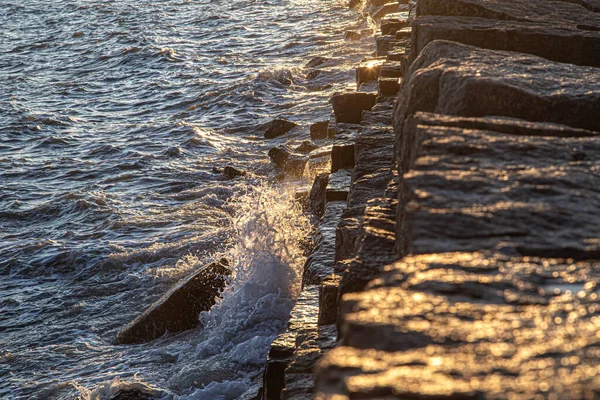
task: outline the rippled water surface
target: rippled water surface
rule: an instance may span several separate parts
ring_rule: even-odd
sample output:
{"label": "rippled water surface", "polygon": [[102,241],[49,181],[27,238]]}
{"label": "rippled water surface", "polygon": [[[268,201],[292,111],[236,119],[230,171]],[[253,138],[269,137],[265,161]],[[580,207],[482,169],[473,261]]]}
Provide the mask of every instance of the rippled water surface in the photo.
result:
{"label": "rippled water surface", "polygon": [[[271,339],[283,329],[298,288],[294,276],[304,261],[297,241],[309,228],[286,184],[263,183],[276,174],[266,155],[269,148],[286,140],[306,140],[309,124],[329,117],[328,99],[334,91],[345,90],[354,80],[353,66],[370,48],[372,40],[346,41],[344,31],[369,27],[356,10],[348,9],[343,1],[97,0],[2,0],[0,13],[0,398],[105,398],[126,385],[143,385],[164,398],[233,399],[252,393]],[[235,259],[235,278],[217,307],[201,316],[206,328],[169,336],[145,345],[112,346],[117,331],[192,269],[223,253]],[[301,124],[301,128],[277,140],[264,141],[262,124],[281,116]],[[246,179],[226,180],[212,169],[232,165],[251,172]],[[306,63],[315,56],[328,57],[315,73]]]}

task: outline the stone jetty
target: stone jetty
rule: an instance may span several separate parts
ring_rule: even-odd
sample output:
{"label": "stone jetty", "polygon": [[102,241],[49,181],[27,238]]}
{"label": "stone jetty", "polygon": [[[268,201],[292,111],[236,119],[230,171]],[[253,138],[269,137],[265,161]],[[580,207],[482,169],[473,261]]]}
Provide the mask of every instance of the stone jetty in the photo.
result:
{"label": "stone jetty", "polygon": [[288,329],[273,342],[267,359],[260,398],[270,400],[423,399],[600,399],[600,176],[600,0],[369,0],[351,2],[377,22],[376,51],[357,66],[357,90],[332,97],[332,120],[316,122],[310,132],[314,139],[330,138],[330,150],[308,160],[329,158],[331,170],[317,176],[311,192],[309,208],[320,217],[313,250],[304,267],[303,291],[291,315]]}

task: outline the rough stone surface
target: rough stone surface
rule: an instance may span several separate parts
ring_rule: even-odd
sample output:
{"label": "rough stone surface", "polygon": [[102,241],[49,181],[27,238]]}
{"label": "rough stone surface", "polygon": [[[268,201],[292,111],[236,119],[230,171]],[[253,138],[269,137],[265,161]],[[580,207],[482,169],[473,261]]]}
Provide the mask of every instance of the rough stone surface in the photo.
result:
{"label": "rough stone surface", "polygon": [[351,179],[351,171],[344,169],[342,169],[330,174],[328,184],[326,190],[326,202],[335,201],[346,201],[348,197],[348,193],[350,189]]}
{"label": "rough stone surface", "polygon": [[369,93],[346,93],[344,94],[334,95],[331,100],[336,120],[342,123],[360,123],[362,119],[362,111],[369,110],[375,105],[377,95]]}
{"label": "rough stone surface", "polygon": [[272,139],[283,135],[298,126],[296,123],[283,119],[276,119],[266,125],[265,130],[264,137],[267,139]]}
{"label": "rough stone surface", "polygon": [[354,398],[374,399],[391,398],[481,399],[540,398],[574,399],[597,398],[600,385],[600,319],[596,316],[599,308],[597,281],[600,276],[600,264],[596,262],[566,262],[554,259],[509,257],[491,253],[449,253],[409,257],[386,268],[386,272],[363,292],[348,294],[343,297],[341,332],[342,346],[329,352],[319,366],[316,376],[316,387],[320,395],[337,394]]}
{"label": "rough stone surface", "polygon": [[303,176],[309,157],[294,152],[287,145],[281,145],[269,150],[268,155],[274,164],[288,174],[292,176]]}
{"label": "rough stone surface", "polygon": [[406,118],[418,111],[469,117],[478,117],[492,115],[510,117],[533,121],[552,122],[590,130],[600,130],[600,119],[595,117],[600,107],[600,92],[597,84],[600,80],[600,69],[557,63],[533,56],[524,54],[480,49],[452,42],[434,41],[425,47],[419,56],[412,64],[402,87],[396,111],[395,127],[402,141],[401,126]]}
{"label": "rough stone surface", "polygon": [[426,45],[435,40],[448,40],[489,49],[504,50],[533,54],[553,61],[600,67],[600,33],[596,32],[569,28],[561,25],[551,26],[533,22],[505,21],[491,19],[441,16],[423,16],[416,19],[413,25],[414,32],[412,48],[413,54],[419,54]]}
{"label": "rough stone surface", "polygon": [[418,125],[414,133],[421,143],[421,156],[404,179],[408,189],[402,198],[399,213],[406,217],[399,225],[400,237],[405,237],[410,244],[404,252],[423,253],[454,251],[470,251],[496,248],[525,255],[564,257],[580,259],[600,258],[600,242],[598,235],[600,200],[600,176],[592,172],[600,165],[600,140],[596,137],[527,137],[488,131]]}
{"label": "rough stone surface", "polygon": [[313,252],[308,258],[304,267],[303,284],[304,286],[320,284],[323,280],[334,272],[336,229],[338,225],[343,211],[346,205],[345,201],[334,201],[326,203],[324,213],[320,221],[315,239],[315,246]]}
{"label": "rough stone surface", "polygon": [[230,262],[224,258],[219,261],[205,265],[171,289],[156,302],[119,332],[115,340],[115,344],[128,344],[148,342],[161,336],[168,332],[172,333],[188,330],[198,326],[200,312],[209,310],[215,303],[218,296],[226,284],[226,277],[232,273],[229,268]]}
{"label": "rough stone surface", "polygon": [[329,174],[324,173],[316,176],[312,187],[310,192],[309,199],[309,211],[319,220],[323,214],[325,208],[326,200],[325,194],[329,178]]}
{"label": "rough stone surface", "polygon": [[534,22],[557,26],[563,26],[575,29],[594,31],[600,30],[600,14],[589,11],[581,5],[564,1],[550,0],[517,0],[508,2],[501,0],[419,0],[417,6],[417,15],[439,15],[454,16],[477,17],[491,19],[513,21]]}
{"label": "rough stone surface", "polygon": [[[314,375],[314,388],[309,374],[316,359],[323,356],[313,344],[314,330],[297,338],[294,359],[286,371],[284,398],[329,400],[370,399],[600,399],[600,305],[597,286],[600,279],[600,241],[598,233],[600,202],[600,69],[594,68],[599,62],[600,15],[593,12],[599,0],[427,0],[395,2],[371,0],[364,5],[370,14],[381,12],[383,6],[406,11],[401,23],[390,16],[382,20],[382,35],[377,40],[377,55],[388,57],[380,71],[378,103],[361,111],[357,136],[353,138],[354,160],[346,207],[341,209],[335,242],[335,262],[320,272],[318,326],[338,327],[339,343],[320,360]],[[396,106],[383,95],[382,76],[403,77]],[[343,121],[338,120],[331,132],[344,135]],[[333,333],[325,337],[333,344]]]}

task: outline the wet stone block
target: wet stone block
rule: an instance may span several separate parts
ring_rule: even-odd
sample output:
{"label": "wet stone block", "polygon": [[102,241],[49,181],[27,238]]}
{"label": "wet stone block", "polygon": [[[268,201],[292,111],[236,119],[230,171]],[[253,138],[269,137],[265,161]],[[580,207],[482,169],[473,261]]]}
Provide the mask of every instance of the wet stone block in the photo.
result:
{"label": "wet stone block", "polygon": [[330,174],[329,179],[328,185],[326,191],[326,196],[327,202],[334,201],[346,201],[348,197],[348,193],[350,188],[351,178],[351,171],[344,169],[342,169]]}
{"label": "wet stone block", "polygon": [[331,155],[331,171],[335,172],[341,169],[349,169],[353,168],[355,163],[354,156],[354,141],[350,139],[351,140],[336,140],[332,148]]}
{"label": "wet stone block", "polygon": [[381,31],[382,35],[388,35],[393,34],[403,28],[409,26],[408,17],[408,13],[399,13],[389,14],[381,20]]}
{"label": "wet stone block", "polygon": [[412,238],[411,252],[424,253],[486,249],[497,249],[529,256],[547,256],[580,259],[600,258],[600,244],[597,227],[600,221],[597,211],[600,207],[600,177],[591,172],[600,161],[600,137],[546,137],[513,135],[488,131],[418,125],[415,134],[422,139],[420,155],[412,170],[403,177],[407,187],[402,197],[399,212],[406,217],[399,226],[399,236]]}
{"label": "wet stone block", "polygon": [[395,33],[395,37],[397,40],[408,39],[412,36],[412,27],[405,27],[399,30]]}
{"label": "wet stone block", "polygon": [[372,59],[366,59],[357,67],[356,72],[356,78],[357,86],[360,86],[362,82],[376,81],[379,76],[379,72],[384,62],[386,61],[385,58],[376,58]]}
{"label": "wet stone block", "polygon": [[272,139],[283,135],[298,126],[296,123],[283,119],[276,119],[266,125],[265,130],[264,137],[267,139]]}
{"label": "wet stone block", "polygon": [[229,260],[221,259],[220,261],[209,264],[202,267],[168,291],[156,302],[119,332],[115,340],[115,344],[131,344],[147,342],[162,336],[167,332],[172,333],[193,329],[199,325],[199,316],[200,312],[209,310],[216,303],[216,299],[225,287],[227,278],[231,273]]}
{"label": "wet stone block", "polygon": [[376,37],[376,48],[377,48],[376,52],[377,56],[381,57],[386,56],[390,50],[391,44],[392,42],[396,41],[395,35],[382,35],[384,36],[380,36]]}
{"label": "wet stone block", "polygon": [[344,94],[334,95],[331,100],[336,121],[340,123],[351,123],[356,124],[361,122],[362,118],[362,111],[369,110],[376,104],[376,94],[366,93],[346,93]]}
{"label": "wet stone block", "polygon": [[401,79],[396,78],[383,77],[379,79],[379,87],[381,96],[395,96],[399,92]]}
{"label": "wet stone block", "polygon": [[600,69],[553,62],[527,54],[482,49],[453,42],[435,41],[427,45],[410,67],[401,90],[396,111],[396,133],[401,131],[401,125],[407,117],[419,111],[467,117],[501,116],[533,121],[551,122],[594,131],[600,130],[600,119],[595,117],[600,107],[600,92],[597,84],[600,80]]}
{"label": "wet stone block", "polygon": [[399,6],[397,2],[391,2],[373,10],[370,14],[374,20],[379,20],[389,14],[398,12],[399,10]]}
{"label": "wet stone block", "polygon": [[303,286],[316,285],[322,284],[322,280],[334,273],[336,244],[336,231],[343,211],[346,207],[346,201],[330,201],[325,206],[324,213],[320,220],[315,239],[315,246],[312,253],[308,258],[304,266],[303,281]]}
{"label": "wet stone block", "polygon": [[384,273],[370,283],[365,292],[347,294],[342,297],[341,346],[330,351],[320,363],[316,375],[317,396],[337,394],[351,398],[378,399],[389,398],[484,399],[540,398],[573,399],[597,398],[600,385],[600,321],[597,317],[599,302],[596,283],[600,275],[600,264],[596,262],[571,262],[558,259],[526,257],[510,257],[497,254],[476,252],[432,254],[410,257],[386,267]]}
{"label": "wet stone block", "polygon": [[310,127],[310,136],[312,140],[324,139],[327,138],[328,134],[329,121],[322,121],[314,123]]}
{"label": "wet stone block", "polygon": [[384,78],[401,78],[404,73],[404,64],[400,61],[387,61],[381,68],[380,75]]}
{"label": "wet stone block", "polygon": [[319,326],[335,324],[337,320],[338,300],[338,292],[339,282],[341,278],[339,275],[333,274],[324,279],[320,287],[319,300],[319,309],[318,324]]}

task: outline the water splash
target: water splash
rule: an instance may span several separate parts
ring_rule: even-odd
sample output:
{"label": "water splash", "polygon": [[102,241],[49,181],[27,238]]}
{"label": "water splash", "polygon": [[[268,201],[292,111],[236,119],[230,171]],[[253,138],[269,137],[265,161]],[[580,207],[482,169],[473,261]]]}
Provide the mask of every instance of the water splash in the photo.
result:
{"label": "water splash", "polygon": [[201,334],[203,340],[199,342],[192,353],[181,353],[177,364],[179,369],[169,381],[169,386],[188,393],[178,398],[209,399],[236,399],[255,387],[271,341],[284,329],[292,306],[300,290],[302,268],[305,260],[301,241],[310,231],[310,222],[295,199],[293,190],[261,184],[249,192],[234,199],[230,205],[238,209],[234,221],[236,242],[230,255],[234,266],[231,284],[211,311],[200,314],[204,328]]}

